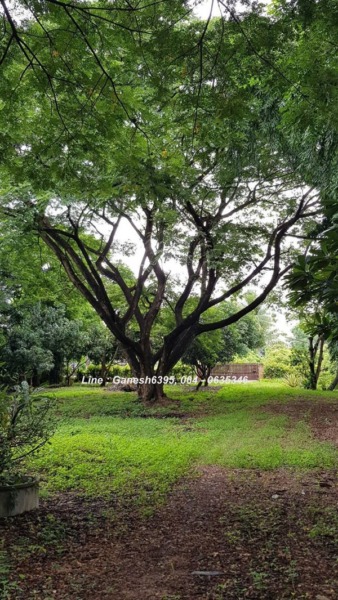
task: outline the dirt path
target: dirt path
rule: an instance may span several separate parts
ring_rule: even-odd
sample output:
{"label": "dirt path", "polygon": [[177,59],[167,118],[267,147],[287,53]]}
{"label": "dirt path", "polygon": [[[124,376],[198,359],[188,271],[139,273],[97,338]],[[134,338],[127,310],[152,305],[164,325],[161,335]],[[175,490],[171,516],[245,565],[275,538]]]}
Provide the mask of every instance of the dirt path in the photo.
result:
{"label": "dirt path", "polygon": [[[17,562],[16,580],[20,582],[8,599],[69,600],[188,600],[193,599],[218,600],[246,599],[257,600],[305,599],[324,600],[338,598],[337,550],[338,534],[337,503],[338,495],[336,474],[331,471],[294,472],[282,469],[271,472],[236,470],[209,467],[201,470],[198,476],[182,483],[171,495],[166,505],[150,518],[140,519],[126,508],[112,527],[109,516],[100,516],[108,507],[99,502],[95,504],[81,503],[77,498],[65,496],[55,503],[46,502],[39,513],[23,516],[13,522],[6,535],[7,546],[24,539],[24,546],[42,543],[36,536],[37,531],[47,531],[50,537],[64,531],[62,542],[46,544],[44,552],[36,550]],[[13,555],[21,557],[17,549]]]}
{"label": "dirt path", "polygon": [[338,406],[337,401],[333,403],[317,401],[315,402],[311,400],[298,399],[287,404],[281,403],[276,403],[269,405],[264,409],[271,413],[286,415],[295,421],[304,421],[309,423],[315,436],[321,440],[330,442],[338,446]]}

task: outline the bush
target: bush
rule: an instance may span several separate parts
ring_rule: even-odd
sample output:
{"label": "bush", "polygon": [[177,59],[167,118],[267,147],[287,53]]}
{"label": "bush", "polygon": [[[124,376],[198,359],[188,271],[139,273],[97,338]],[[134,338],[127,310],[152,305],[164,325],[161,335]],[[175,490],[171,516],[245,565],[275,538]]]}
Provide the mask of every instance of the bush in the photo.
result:
{"label": "bush", "polygon": [[55,401],[49,397],[42,396],[39,390],[30,394],[28,383],[24,382],[20,385],[15,387],[15,392],[9,393],[3,389],[0,393],[0,482],[6,484],[13,483],[20,478],[19,465],[27,456],[32,454],[45,445],[55,430],[56,421],[52,411]]}
{"label": "bush", "polygon": [[[108,370],[108,378],[112,378],[116,375],[122,377],[131,377],[132,375],[129,365],[123,365],[115,364],[110,366]],[[87,377],[89,376],[98,378],[101,377],[101,365],[92,363],[85,369],[79,370],[77,374],[78,376],[77,378],[80,382],[84,376]]]}
{"label": "bush", "polygon": [[258,364],[263,362],[263,357],[257,352],[253,350],[249,350],[249,352],[243,356],[238,356],[240,355],[236,354],[231,362],[235,364],[248,364],[246,363],[253,364],[258,363]]}
{"label": "bush", "polygon": [[290,374],[295,372],[290,361],[291,355],[291,351],[289,347],[283,344],[275,344],[268,349],[262,361],[264,366],[264,377],[271,379],[277,378],[279,379],[284,378]]}
{"label": "bush", "polygon": [[291,373],[291,366],[289,365],[280,363],[277,361],[269,360],[264,367],[264,378],[273,379],[279,379],[284,378]]}
{"label": "bush", "polygon": [[175,377],[176,380],[180,381],[182,377],[186,376],[190,376],[195,377],[196,375],[195,370],[193,366],[188,364],[184,364],[182,361],[178,361],[178,362],[173,368],[170,372],[170,375]]}
{"label": "bush", "polygon": [[131,377],[132,375],[131,369],[130,369],[129,365],[124,365],[114,364],[116,365],[112,365],[109,369],[109,376],[111,377],[115,376],[126,377]]}
{"label": "bush", "polygon": [[288,386],[293,388],[302,387],[304,386],[304,379],[301,375],[297,370],[293,370],[286,374],[286,375],[283,380]]}

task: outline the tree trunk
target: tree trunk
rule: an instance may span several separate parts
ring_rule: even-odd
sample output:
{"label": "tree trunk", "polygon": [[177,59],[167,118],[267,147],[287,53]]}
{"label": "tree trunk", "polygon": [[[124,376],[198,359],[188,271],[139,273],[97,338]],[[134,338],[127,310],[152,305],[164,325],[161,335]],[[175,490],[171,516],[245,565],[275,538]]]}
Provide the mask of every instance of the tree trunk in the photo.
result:
{"label": "tree trunk", "polygon": [[51,385],[54,384],[60,384],[62,381],[63,362],[63,358],[57,355],[54,355],[54,366],[50,372],[49,375],[49,382]]}
{"label": "tree trunk", "polygon": [[309,337],[309,357],[310,379],[309,381],[310,385],[310,389],[315,390],[316,390],[317,386],[317,381],[315,365],[316,351],[313,342],[313,337]]}
{"label": "tree trunk", "polygon": [[338,371],[335,377],[328,388],[329,391],[334,391],[338,384]]}
{"label": "tree trunk", "polygon": [[141,401],[145,404],[152,404],[159,403],[167,398],[164,392],[164,387],[163,383],[152,383],[150,378],[150,382],[146,381],[138,384],[138,396]]}
{"label": "tree trunk", "polygon": [[40,376],[37,371],[38,370],[34,369],[33,372],[31,380],[31,386],[35,388],[40,386]]}
{"label": "tree trunk", "polygon": [[203,381],[201,378],[196,387],[196,391],[198,391],[202,385]]}
{"label": "tree trunk", "polygon": [[[315,344],[313,342],[313,337],[309,337],[309,351],[310,383],[310,389],[316,390],[321,370],[323,358],[324,347],[325,339],[322,334],[317,340]],[[316,365],[316,361],[317,355],[318,353],[317,366]]]}
{"label": "tree trunk", "polygon": [[207,387],[209,384],[209,378],[211,374],[212,368],[209,366],[208,366],[206,371],[206,375],[204,385],[204,387]]}
{"label": "tree trunk", "polygon": [[196,391],[198,391],[202,385],[202,383],[204,387],[208,387],[209,384],[208,379],[210,375],[211,371],[211,367],[199,363],[195,365],[197,375],[200,379],[196,387]]}
{"label": "tree trunk", "polygon": [[146,404],[152,404],[161,403],[165,398],[163,378],[166,374],[165,364],[162,360],[155,370],[150,351],[144,353],[143,359],[140,363],[138,372],[130,365],[134,377],[138,380],[137,389],[139,400]]}
{"label": "tree trunk", "polygon": [[101,368],[100,375],[101,379],[103,380],[100,386],[101,387],[105,387],[107,380],[108,369],[104,360],[103,360],[101,364]]}
{"label": "tree trunk", "polygon": [[319,343],[319,352],[317,364],[316,373],[316,385],[317,385],[321,372],[323,359],[324,353],[324,344],[325,340],[323,334],[320,338]]}

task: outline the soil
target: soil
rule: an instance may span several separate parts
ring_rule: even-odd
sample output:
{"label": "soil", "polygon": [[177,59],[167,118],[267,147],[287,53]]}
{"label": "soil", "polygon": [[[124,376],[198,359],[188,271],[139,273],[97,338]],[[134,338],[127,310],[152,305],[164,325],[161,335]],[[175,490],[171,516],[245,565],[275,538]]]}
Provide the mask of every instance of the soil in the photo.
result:
{"label": "soil", "polygon": [[[101,501],[91,502],[69,495],[63,495],[56,501],[44,501],[40,511],[12,519],[5,529],[5,548],[11,548],[12,562],[16,563],[16,574],[12,574],[12,582],[17,582],[9,599],[67,600],[186,600],[198,598],[208,600],[253,599],[333,599],[338,597],[337,546],[337,521],[334,517],[338,499],[337,474],[331,471],[294,472],[283,469],[267,472],[255,470],[231,470],[206,466],[196,476],[181,483],[170,496],[167,504],[150,517],[142,518],[128,507]],[[112,510],[116,516],[111,520]]]}
{"label": "soil", "polygon": [[[336,471],[315,469],[310,471],[279,469],[272,471],[229,469],[207,466],[183,481],[172,491],[166,503],[151,516],[146,517],[139,514],[132,499],[88,500],[72,494],[61,494],[57,498],[42,501],[40,510],[2,522],[0,558],[6,553],[12,567],[11,575],[0,563],[0,584],[3,588],[2,600],[129,600],[332,600],[338,598],[338,488]],[[267,410],[288,415],[292,418],[305,418],[311,425],[315,434],[322,439],[337,442],[337,406],[329,403],[313,404],[309,401],[299,401],[294,403],[269,406]]]}
{"label": "soil", "polygon": [[289,401],[288,404],[277,403],[267,406],[266,410],[275,414],[281,414],[286,415],[290,418],[295,421],[303,420],[309,424],[315,436],[322,441],[326,441],[334,444],[338,446],[338,404],[318,401],[314,402],[310,400],[299,399],[294,401]]}

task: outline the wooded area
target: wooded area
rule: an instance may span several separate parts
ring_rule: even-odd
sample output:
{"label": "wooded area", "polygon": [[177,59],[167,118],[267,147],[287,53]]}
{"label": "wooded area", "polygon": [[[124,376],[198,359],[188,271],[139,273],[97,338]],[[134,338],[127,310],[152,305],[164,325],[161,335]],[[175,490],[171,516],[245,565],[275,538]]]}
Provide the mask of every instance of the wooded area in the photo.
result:
{"label": "wooded area", "polygon": [[[122,347],[135,377],[161,378],[167,375],[198,335],[234,324],[261,304],[313,238],[322,236],[324,212],[331,210],[336,186],[336,135],[333,108],[335,104],[335,20],[331,20],[331,3],[275,4],[268,15],[262,6],[250,6],[238,17],[230,4],[218,3],[223,18],[194,19],[186,2],[138,4],[136,8],[122,3],[83,6],[51,1],[43,6],[26,4],[31,18],[17,19],[14,10],[3,1],[4,25],[2,68],[2,205],[6,226],[17,243],[28,236],[42,240],[55,257],[52,264],[47,257],[45,266],[60,262],[72,284],[93,308]],[[257,293],[243,306],[234,305],[227,315],[209,312],[254,285]],[[162,399],[163,386],[150,384],[139,387],[143,401]],[[155,336],[157,325],[169,307],[164,337]],[[118,232],[127,223],[132,230],[134,242],[127,242]],[[133,272],[123,266],[123,256],[136,252]],[[167,261],[174,261],[181,269],[166,268]]]}
{"label": "wooded area", "polygon": [[[281,481],[275,501],[295,484],[290,469],[306,469],[309,486],[332,480],[337,464],[336,414],[338,375],[338,199],[338,53],[338,9],[336,0],[274,0],[267,2],[217,0],[0,0],[0,395],[0,519],[6,517],[4,539],[10,550],[0,548],[0,598],[55,598],[53,587],[44,589],[37,565],[29,584],[30,560],[12,545],[20,529],[42,531],[32,515],[15,516],[38,505],[36,476],[42,476],[44,526],[56,493],[67,508],[89,502],[98,538],[103,536],[102,519],[127,513],[125,531],[165,501],[174,483],[197,468],[206,486],[217,487],[241,476],[240,471],[272,470]],[[227,552],[212,543],[205,550],[224,556],[215,570],[223,572],[235,535],[241,573],[231,574],[217,587],[208,575],[207,584],[160,582],[154,564],[154,589],[119,583],[100,589],[93,569],[93,593],[75,577],[76,585],[65,581],[55,592],[58,600],[96,598],[156,600],[208,599],[335,598],[335,579],[307,579],[303,554],[297,576],[280,565],[263,577],[259,566],[245,566],[246,534],[237,539],[241,518],[233,488],[234,531],[227,530]],[[11,564],[23,565],[22,584],[1,572],[2,551]],[[252,481],[252,495],[265,506],[270,532],[275,530],[274,511]],[[257,380],[232,386],[225,376],[236,372]],[[203,514],[201,484],[191,488],[197,512]],[[320,553],[327,574],[333,554],[324,541]],[[306,528],[316,532],[309,503]],[[207,571],[208,556],[192,572]],[[307,537],[303,544],[313,558],[315,551]],[[333,490],[325,505],[330,513],[335,498]],[[291,513],[303,513],[293,496]],[[336,542],[336,520],[327,536]],[[210,526],[216,536],[222,516]],[[64,528],[77,532],[82,528],[68,522]],[[263,478],[273,488],[273,473]],[[93,509],[95,494],[103,504]],[[147,571],[140,557],[137,569]],[[291,527],[290,536],[303,537]]]}

